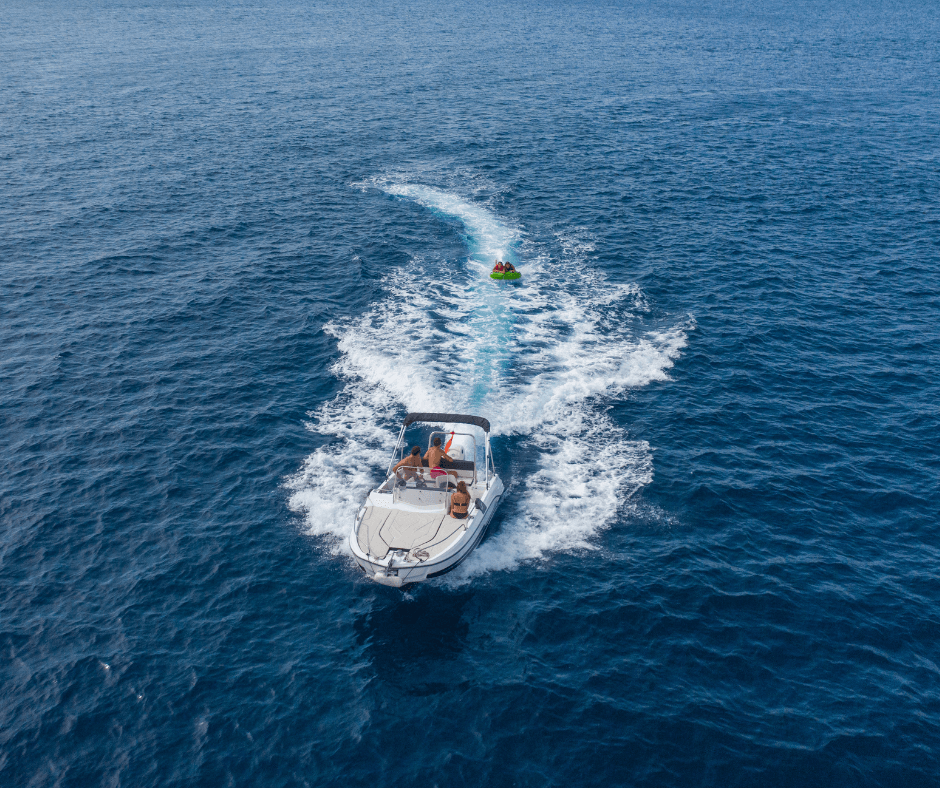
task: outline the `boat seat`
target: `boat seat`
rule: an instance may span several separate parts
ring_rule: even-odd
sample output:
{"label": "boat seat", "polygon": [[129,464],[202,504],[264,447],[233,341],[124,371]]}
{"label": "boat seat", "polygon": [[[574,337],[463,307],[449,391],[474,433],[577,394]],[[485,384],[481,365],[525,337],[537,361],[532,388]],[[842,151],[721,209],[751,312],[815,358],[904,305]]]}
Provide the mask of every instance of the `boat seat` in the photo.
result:
{"label": "boat seat", "polygon": [[459,533],[463,531],[467,521],[466,519],[459,520],[446,515],[442,520],[440,529],[433,540],[433,545],[429,546],[427,542],[424,547],[430,551],[430,557],[433,558],[441,553],[451,545]]}
{"label": "boat seat", "polygon": [[[471,461],[459,460],[448,461],[447,459],[442,459],[441,464],[441,468],[445,470],[451,470],[473,472],[475,463]],[[424,468],[430,467],[427,460],[422,460],[423,466]]]}
{"label": "boat seat", "polygon": [[366,512],[360,524],[357,537],[360,548],[367,554],[379,559],[384,558],[388,553],[390,545],[381,537],[381,530],[392,511],[392,510],[369,507]]}
{"label": "boat seat", "polygon": [[381,539],[388,545],[389,549],[411,550],[433,540],[439,530],[443,516],[440,511],[430,514],[422,514],[413,512],[391,511],[381,528]]}

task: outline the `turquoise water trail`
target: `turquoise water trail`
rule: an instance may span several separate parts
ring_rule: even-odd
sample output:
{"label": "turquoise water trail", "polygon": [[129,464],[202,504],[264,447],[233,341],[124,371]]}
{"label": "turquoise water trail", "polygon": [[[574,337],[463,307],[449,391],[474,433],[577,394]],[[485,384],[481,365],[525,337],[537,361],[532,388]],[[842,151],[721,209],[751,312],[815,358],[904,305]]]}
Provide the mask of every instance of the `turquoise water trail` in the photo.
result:
{"label": "turquoise water trail", "polygon": [[[512,363],[511,348],[515,321],[504,287],[488,277],[495,260],[520,261],[514,249],[521,236],[521,232],[505,223],[486,207],[442,190],[418,184],[390,183],[379,180],[375,184],[389,194],[412,200],[442,217],[460,222],[469,256],[466,262],[471,277],[461,295],[469,308],[460,318],[466,327],[458,364],[461,372],[473,383],[465,407],[474,414],[487,404],[492,393],[503,389],[506,370]],[[446,277],[436,278],[432,272],[424,272],[429,289],[445,289],[452,286]]]}
{"label": "turquoise water trail", "polygon": [[[629,312],[641,317],[647,307],[636,285],[613,285],[587,266],[591,243],[566,239],[554,257],[530,242],[532,263],[516,251],[523,234],[489,207],[466,198],[456,191],[380,179],[360,188],[379,187],[383,192],[416,202],[444,220],[458,223],[468,257],[453,261],[415,259],[384,277],[385,295],[361,317],[328,325],[342,354],[333,370],[345,382],[343,392],[316,412],[309,428],[336,440],[316,450],[289,482],[292,508],[304,513],[310,534],[329,535],[342,553],[355,509],[384,466],[397,429],[389,416],[406,411],[473,412],[490,418],[495,435],[511,437],[521,473],[515,484],[507,468],[499,469],[511,488],[499,512],[502,525],[448,582],[461,582],[482,572],[512,568],[555,551],[590,548],[595,534],[609,526],[632,493],[652,480],[652,459],[647,442],[630,437],[603,413],[607,403],[630,390],[667,377],[693,323],[687,319],[667,328],[641,331],[622,317]],[[512,254],[525,274],[520,282],[509,287],[488,278],[492,259]],[[356,458],[368,458],[374,469],[371,475]],[[613,323],[607,317],[616,310],[622,318]],[[448,231],[443,221],[439,229],[442,240]]]}

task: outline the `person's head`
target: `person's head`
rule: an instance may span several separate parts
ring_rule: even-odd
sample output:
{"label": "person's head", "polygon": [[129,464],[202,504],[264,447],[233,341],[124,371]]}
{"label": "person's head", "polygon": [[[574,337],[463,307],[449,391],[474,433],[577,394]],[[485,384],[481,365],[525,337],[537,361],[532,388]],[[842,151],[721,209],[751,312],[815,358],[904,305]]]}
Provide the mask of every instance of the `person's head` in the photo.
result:
{"label": "person's head", "polygon": [[415,456],[419,455],[421,450],[419,446],[414,446],[411,451],[411,456]]}
{"label": "person's head", "polygon": [[469,494],[468,491],[467,486],[465,481],[459,481],[457,485],[457,489],[460,493],[465,494]]}
{"label": "person's head", "polygon": [[440,437],[435,437],[433,444],[434,447],[440,447],[442,442]]}

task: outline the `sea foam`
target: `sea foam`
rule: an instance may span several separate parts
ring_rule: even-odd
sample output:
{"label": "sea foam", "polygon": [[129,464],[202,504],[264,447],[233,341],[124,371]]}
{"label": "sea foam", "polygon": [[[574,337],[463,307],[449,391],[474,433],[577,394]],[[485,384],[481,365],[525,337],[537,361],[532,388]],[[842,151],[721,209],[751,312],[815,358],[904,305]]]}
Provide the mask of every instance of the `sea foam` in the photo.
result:
{"label": "sea foam", "polygon": [[[307,533],[322,537],[333,552],[348,554],[346,541],[356,509],[384,470],[397,437],[397,424],[405,411],[470,412],[488,417],[494,435],[513,441],[513,451],[527,458],[525,477],[509,479],[497,529],[446,582],[459,584],[487,571],[507,570],[558,551],[593,548],[595,535],[614,521],[636,491],[653,479],[652,453],[647,442],[629,437],[605,415],[605,404],[634,388],[663,380],[685,344],[691,323],[636,334],[631,318],[648,310],[639,288],[606,282],[588,265],[593,243],[577,235],[555,239],[559,257],[536,249],[531,258],[519,258],[523,232],[487,207],[450,191],[413,183],[378,179],[364,186],[415,202],[464,226],[468,248],[467,259],[433,264],[436,286],[430,286],[422,260],[387,274],[382,283],[386,296],[359,318],[329,323],[325,330],[336,338],[340,355],[331,372],[345,382],[342,393],[310,415],[309,429],[331,439],[307,458],[302,468],[288,482],[291,509],[303,515]],[[494,259],[515,258],[523,271],[523,279],[509,287],[488,278],[489,266]]]}

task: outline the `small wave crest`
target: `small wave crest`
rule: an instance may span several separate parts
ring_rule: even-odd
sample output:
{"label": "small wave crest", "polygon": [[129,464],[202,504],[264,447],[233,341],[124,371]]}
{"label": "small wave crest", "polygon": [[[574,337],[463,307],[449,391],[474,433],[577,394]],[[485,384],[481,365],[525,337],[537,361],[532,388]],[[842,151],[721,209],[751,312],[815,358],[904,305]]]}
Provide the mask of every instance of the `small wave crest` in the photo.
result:
{"label": "small wave crest", "polygon": [[668,379],[668,371],[686,343],[690,323],[638,334],[631,318],[649,310],[637,286],[611,284],[584,263],[593,248],[588,240],[559,238],[560,253],[539,250],[522,261],[524,276],[515,287],[502,287],[488,278],[488,258],[507,256],[523,235],[489,209],[453,193],[417,184],[380,181],[372,185],[462,223],[467,236],[470,259],[434,266],[438,287],[428,287],[421,260],[389,273],[382,282],[387,296],[360,318],[331,322],[325,329],[337,340],[340,356],[331,371],[345,382],[342,394],[310,414],[309,429],[327,438],[288,482],[291,509],[302,514],[309,534],[326,537],[333,552],[347,553],[346,539],[357,508],[388,462],[403,411],[476,412],[489,418],[494,434],[512,442],[512,460],[525,478],[507,478],[506,469],[498,469],[508,485],[498,528],[447,581],[458,584],[486,572],[509,569],[556,551],[592,548],[592,537],[614,521],[626,500],[652,479],[652,455],[646,441],[630,439],[603,411],[607,402],[633,388]]}

